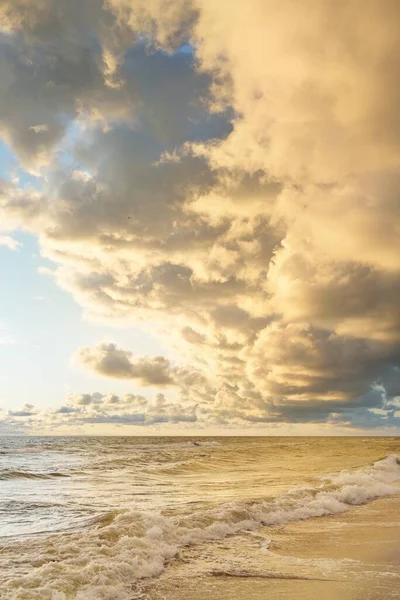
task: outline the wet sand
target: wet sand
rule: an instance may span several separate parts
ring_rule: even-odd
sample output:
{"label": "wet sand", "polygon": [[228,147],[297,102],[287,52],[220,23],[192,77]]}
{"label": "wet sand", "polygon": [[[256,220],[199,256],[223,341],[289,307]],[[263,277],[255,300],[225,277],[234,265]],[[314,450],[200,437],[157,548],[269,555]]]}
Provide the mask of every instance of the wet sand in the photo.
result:
{"label": "wet sand", "polygon": [[180,558],[173,561],[158,579],[145,582],[142,588],[143,597],[153,600],[274,600],[309,600],[320,598],[327,600],[388,600],[400,597],[400,496],[375,501],[369,504],[357,507],[344,514],[305,520],[277,528],[265,528],[182,551]]}

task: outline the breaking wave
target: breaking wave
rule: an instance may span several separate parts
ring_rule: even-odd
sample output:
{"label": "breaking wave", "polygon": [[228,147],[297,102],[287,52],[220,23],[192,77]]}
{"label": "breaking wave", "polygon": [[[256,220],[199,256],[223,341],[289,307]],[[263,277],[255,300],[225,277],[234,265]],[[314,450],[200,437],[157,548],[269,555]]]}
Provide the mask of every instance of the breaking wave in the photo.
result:
{"label": "breaking wave", "polygon": [[[178,556],[182,547],[219,539],[244,531],[254,530],[262,526],[277,526],[300,520],[345,512],[353,506],[360,505],[378,498],[400,493],[400,488],[394,484],[400,479],[400,457],[390,455],[370,466],[350,471],[344,471],[315,480],[313,487],[295,489],[273,499],[254,502],[232,502],[177,517],[166,516],[158,512],[126,510],[109,512],[94,520],[90,528],[84,532],[51,536],[44,540],[39,562],[37,541],[25,542],[24,551],[28,549],[26,543],[32,543],[32,566],[26,574],[3,583],[2,590],[7,590],[8,595],[1,597],[7,600],[107,600],[131,600],[133,592],[132,584],[138,579],[156,576],[161,573],[172,558]],[[18,552],[18,543],[13,542],[8,550],[13,553]]]}

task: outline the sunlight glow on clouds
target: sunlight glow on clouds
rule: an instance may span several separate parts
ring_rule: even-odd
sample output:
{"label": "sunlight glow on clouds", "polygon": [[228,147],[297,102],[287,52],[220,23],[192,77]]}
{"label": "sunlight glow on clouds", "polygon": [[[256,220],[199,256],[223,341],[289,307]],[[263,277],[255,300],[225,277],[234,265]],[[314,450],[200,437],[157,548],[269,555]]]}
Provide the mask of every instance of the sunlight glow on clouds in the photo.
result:
{"label": "sunlight glow on clouds", "polygon": [[95,375],[158,389],[157,399],[89,394],[70,396],[63,408],[41,414],[20,409],[0,418],[20,429],[46,429],[59,420],[72,427],[82,423],[198,423],[201,427],[255,424],[327,423],[344,427],[375,428],[400,425],[395,403],[400,394],[400,200],[400,79],[400,6],[396,0],[357,1],[229,0],[109,0],[104,2],[59,0],[12,0],[0,5],[0,132],[26,172],[40,177],[40,186],[0,180],[0,207],[5,235],[0,235],[0,246],[19,249],[9,232],[23,228],[39,238],[42,255],[56,263],[49,275],[79,303],[88,318],[126,325],[152,324],[171,356],[144,356],[133,340],[127,349],[108,342],[77,348],[74,361]]}

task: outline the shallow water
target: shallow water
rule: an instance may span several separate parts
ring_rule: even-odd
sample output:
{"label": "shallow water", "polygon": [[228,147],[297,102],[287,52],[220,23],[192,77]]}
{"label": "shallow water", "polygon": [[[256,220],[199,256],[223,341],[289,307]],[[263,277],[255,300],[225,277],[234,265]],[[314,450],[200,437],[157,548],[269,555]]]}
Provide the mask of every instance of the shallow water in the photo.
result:
{"label": "shallow water", "polygon": [[167,438],[34,438],[10,437],[0,439],[0,535],[1,599],[14,600],[131,600],[139,590],[138,580],[160,574],[166,566],[184,547],[203,548],[205,544],[266,526],[273,528],[309,518],[332,514],[339,515],[358,505],[398,493],[400,442],[395,438]]}

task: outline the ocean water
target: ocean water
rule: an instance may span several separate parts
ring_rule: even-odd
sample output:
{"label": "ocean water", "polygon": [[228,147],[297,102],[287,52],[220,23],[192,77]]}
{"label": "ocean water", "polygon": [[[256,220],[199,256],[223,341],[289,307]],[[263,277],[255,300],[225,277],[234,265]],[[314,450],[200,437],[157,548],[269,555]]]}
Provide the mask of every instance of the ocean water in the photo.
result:
{"label": "ocean water", "polygon": [[358,506],[382,498],[394,497],[400,493],[400,441],[396,438],[205,438],[83,437],[2,437],[0,441],[0,598],[6,600],[131,600],[144,597],[142,583],[158,576],[180,557],[183,549],[191,547],[191,553],[202,552],[218,540],[232,540],[246,532],[256,535],[260,529],[268,530],[272,541],[275,533],[290,524],[327,515],[342,515]]}

